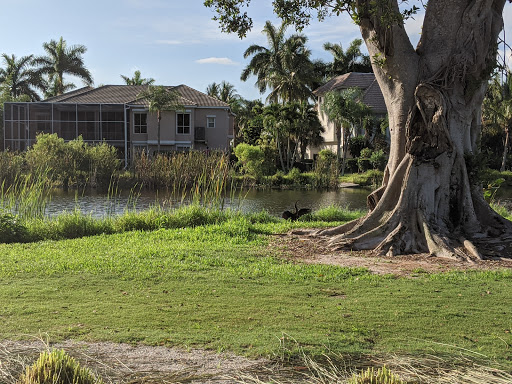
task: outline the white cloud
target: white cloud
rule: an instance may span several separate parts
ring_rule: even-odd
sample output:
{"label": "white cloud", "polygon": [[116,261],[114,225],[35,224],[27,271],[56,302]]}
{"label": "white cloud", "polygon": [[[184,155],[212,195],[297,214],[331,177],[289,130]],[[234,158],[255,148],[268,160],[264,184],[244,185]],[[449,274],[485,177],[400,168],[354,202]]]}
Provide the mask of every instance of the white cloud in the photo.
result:
{"label": "white cloud", "polygon": [[156,44],[169,45],[179,45],[184,44],[184,42],[179,40],[156,40]]}
{"label": "white cloud", "polygon": [[196,63],[203,64],[210,64],[229,65],[239,65],[239,63],[235,62],[232,60],[228,58],[224,58],[210,57],[211,58],[207,58],[196,60]]}

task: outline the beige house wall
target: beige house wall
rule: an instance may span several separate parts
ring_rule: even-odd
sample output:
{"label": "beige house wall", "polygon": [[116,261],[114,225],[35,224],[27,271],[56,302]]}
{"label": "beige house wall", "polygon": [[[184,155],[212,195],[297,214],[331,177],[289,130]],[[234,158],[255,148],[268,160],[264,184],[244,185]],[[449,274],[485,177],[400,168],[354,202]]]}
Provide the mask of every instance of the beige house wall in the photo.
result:
{"label": "beige house wall", "polygon": [[306,152],[306,156],[311,159],[323,149],[327,149],[335,153],[337,152],[337,145],[336,132],[334,123],[330,121],[325,113],[322,109],[322,98],[320,97],[318,101],[317,107],[319,120],[321,124],[325,131],[321,136],[325,139],[323,145],[316,147],[308,147]]}
{"label": "beige house wall", "polygon": [[[230,128],[232,133],[234,123],[234,119],[227,109],[217,108],[188,108],[183,112],[177,112],[190,114],[190,134],[177,134],[177,128],[176,111],[163,111],[160,127],[160,147],[162,151],[170,151],[179,150],[185,147],[202,150],[207,148],[211,149],[228,150],[231,137],[229,136]],[[140,149],[144,148],[151,152],[156,151],[158,143],[157,130],[157,114],[147,112],[147,134],[136,134],[134,128],[134,114],[143,112],[143,110],[133,109],[130,113],[130,130],[132,146]],[[195,127],[204,127],[205,131],[205,142],[195,142],[194,137]],[[207,118],[210,116],[215,117],[215,128],[207,128]]]}
{"label": "beige house wall", "polygon": [[[227,150],[229,147],[229,143],[230,115],[227,109],[199,108],[195,110],[195,127],[205,127],[205,136],[206,142],[203,144],[210,149]],[[215,128],[208,128],[207,123],[207,117],[215,117]]]}

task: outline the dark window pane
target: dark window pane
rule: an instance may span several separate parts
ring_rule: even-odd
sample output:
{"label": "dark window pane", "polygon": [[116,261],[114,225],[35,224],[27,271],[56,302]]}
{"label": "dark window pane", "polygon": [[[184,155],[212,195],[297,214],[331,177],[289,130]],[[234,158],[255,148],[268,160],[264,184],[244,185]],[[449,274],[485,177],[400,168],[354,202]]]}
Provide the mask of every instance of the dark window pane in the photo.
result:
{"label": "dark window pane", "polygon": [[33,103],[31,104],[30,105],[30,120],[51,120],[52,106],[51,104],[43,103]]}

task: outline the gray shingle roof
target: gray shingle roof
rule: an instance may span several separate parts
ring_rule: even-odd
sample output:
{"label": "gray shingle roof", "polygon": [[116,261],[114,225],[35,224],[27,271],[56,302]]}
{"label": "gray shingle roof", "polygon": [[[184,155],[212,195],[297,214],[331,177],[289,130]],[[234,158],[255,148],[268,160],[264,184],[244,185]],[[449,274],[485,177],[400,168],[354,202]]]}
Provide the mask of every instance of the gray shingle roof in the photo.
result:
{"label": "gray shingle roof", "polygon": [[[125,104],[147,106],[147,102],[137,96],[148,88],[145,86],[119,85],[106,85],[96,88],[86,87],[69,92],[65,94],[47,99],[45,102],[52,102],[80,104]],[[223,102],[185,85],[180,85],[175,87],[169,86],[165,88],[174,89],[179,93],[181,97],[179,101],[183,106],[210,107],[218,107],[229,108],[229,104]]]}
{"label": "gray shingle roof", "polygon": [[338,76],[332,79],[325,84],[318,88],[313,93],[317,96],[321,96],[330,91],[351,88],[360,88],[364,93],[363,99],[364,103],[370,107],[374,113],[383,114],[387,113],[387,111],[383,95],[373,73],[362,73],[353,72]]}

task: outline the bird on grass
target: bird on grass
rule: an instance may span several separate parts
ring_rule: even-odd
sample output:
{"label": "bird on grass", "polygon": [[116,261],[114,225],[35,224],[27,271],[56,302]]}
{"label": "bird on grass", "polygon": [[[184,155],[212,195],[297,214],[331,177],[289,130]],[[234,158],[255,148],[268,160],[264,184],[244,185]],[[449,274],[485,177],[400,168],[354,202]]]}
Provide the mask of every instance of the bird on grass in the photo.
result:
{"label": "bird on grass", "polygon": [[296,202],[295,203],[295,212],[291,212],[287,210],[283,212],[282,217],[282,218],[287,220],[289,219],[293,221],[297,220],[298,218],[307,214],[311,213],[311,209],[307,208],[298,209],[297,205],[298,201]]}

